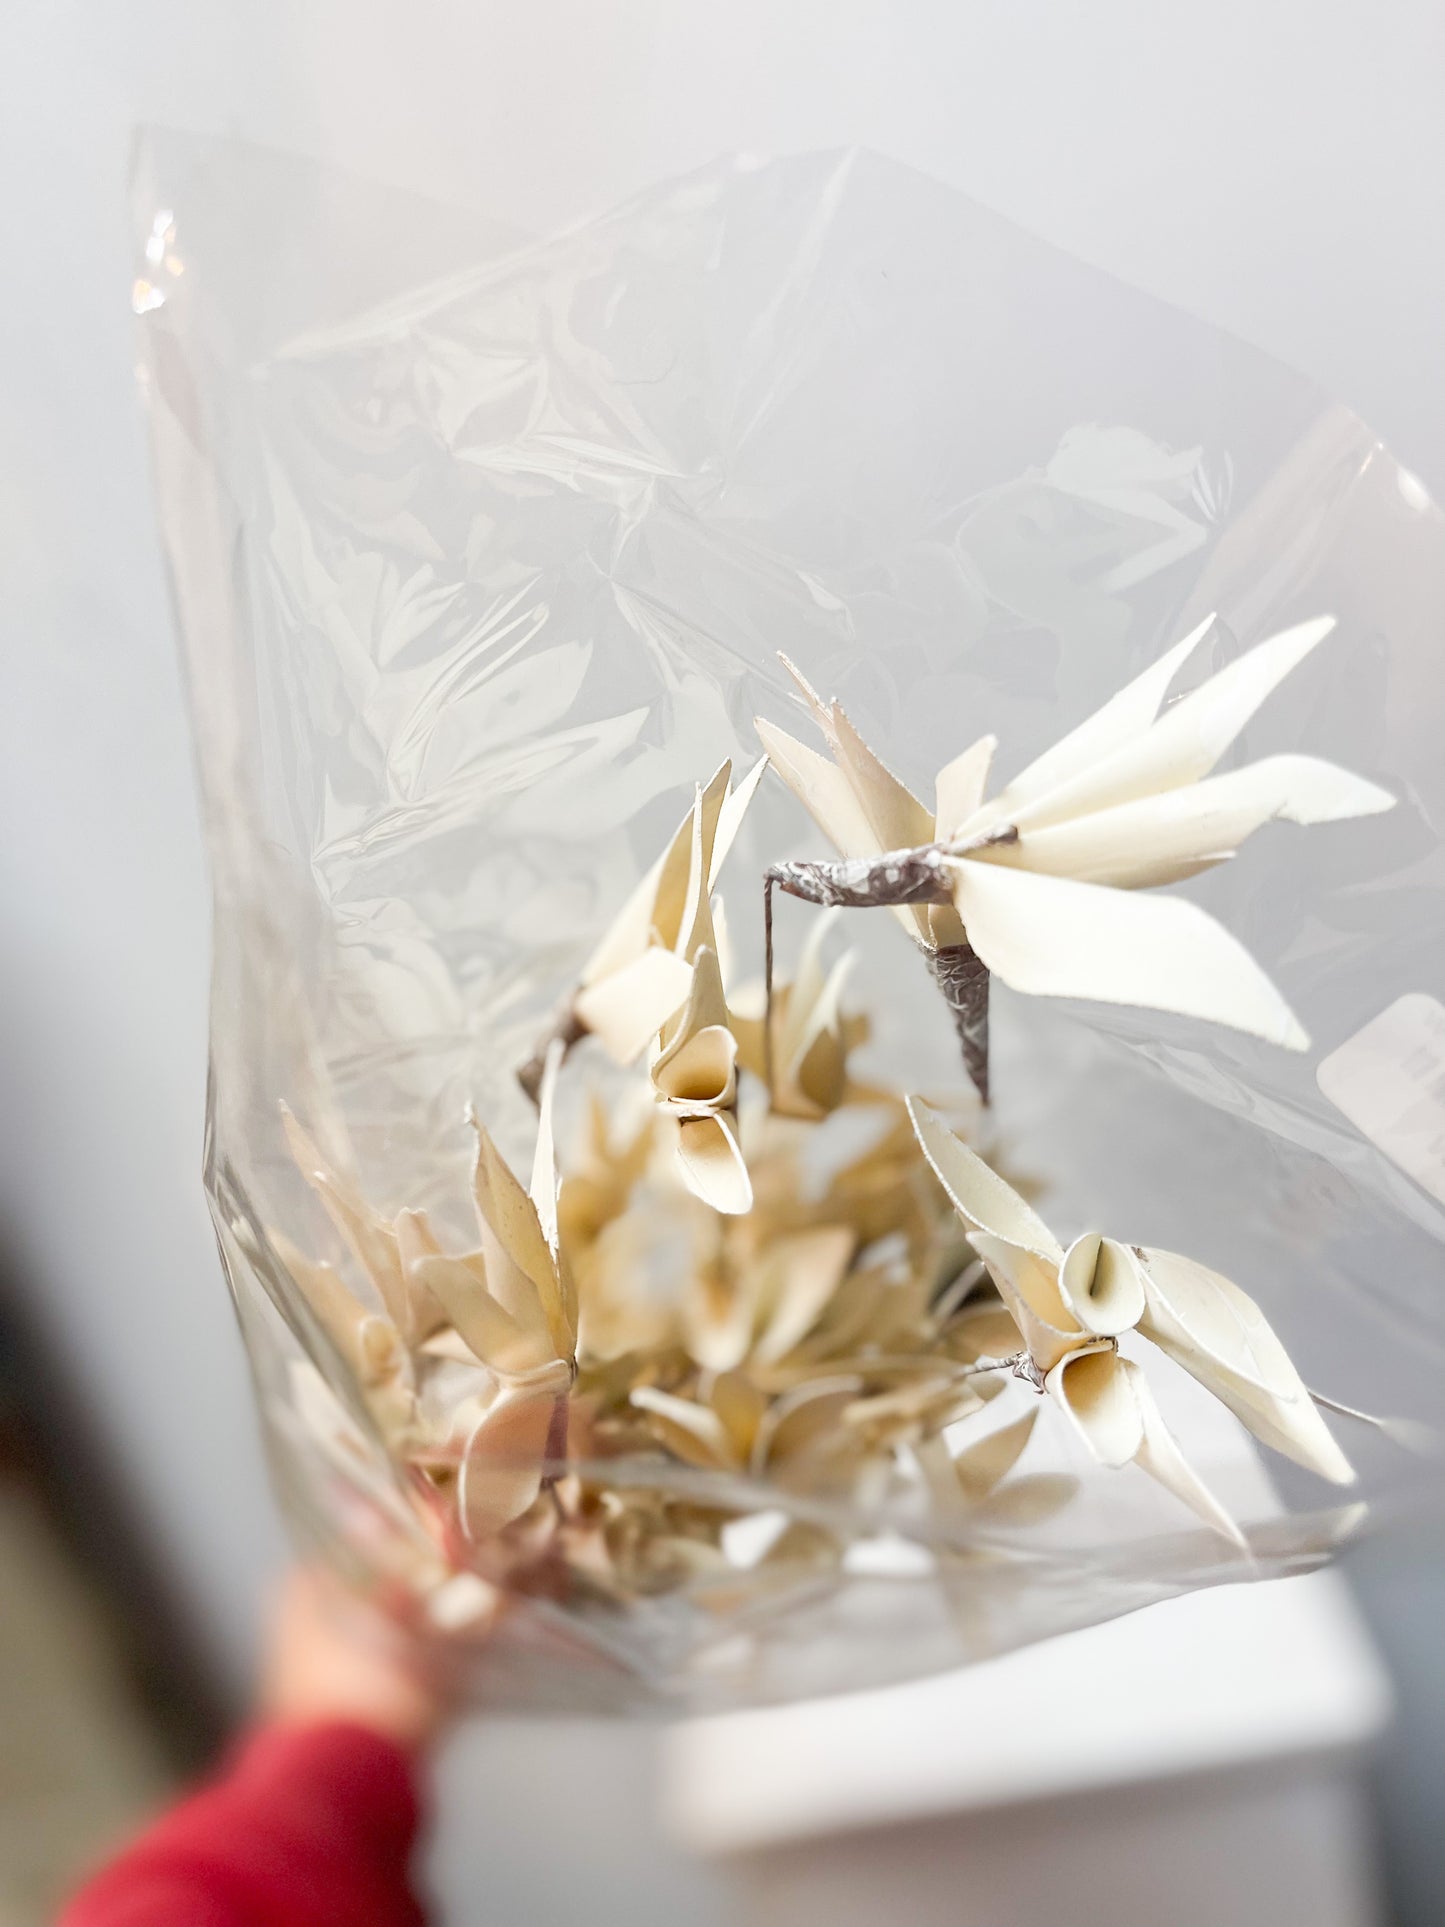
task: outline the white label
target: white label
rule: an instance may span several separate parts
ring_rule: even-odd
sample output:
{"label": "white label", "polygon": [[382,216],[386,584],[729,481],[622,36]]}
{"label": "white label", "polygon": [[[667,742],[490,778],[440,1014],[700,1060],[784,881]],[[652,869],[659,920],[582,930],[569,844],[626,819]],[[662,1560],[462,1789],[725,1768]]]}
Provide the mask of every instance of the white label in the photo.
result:
{"label": "white label", "polygon": [[1423,993],[1409,993],[1398,999],[1320,1063],[1316,1078],[1321,1091],[1372,1143],[1436,1199],[1445,1204],[1445,1005]]}

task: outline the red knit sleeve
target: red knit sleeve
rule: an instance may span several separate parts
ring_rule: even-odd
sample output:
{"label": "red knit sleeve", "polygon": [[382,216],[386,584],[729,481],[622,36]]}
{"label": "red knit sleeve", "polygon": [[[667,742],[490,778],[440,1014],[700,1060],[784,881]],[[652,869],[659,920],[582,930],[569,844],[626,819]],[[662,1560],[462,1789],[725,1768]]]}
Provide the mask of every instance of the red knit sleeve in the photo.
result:
{"label": "red knit sleeve", "polygon": [[83,1889],[61,1916],[59,1927],[423,1927],[424,1916],[409,1886],[409,1859],[420,1821],[415,1768],[407,1753],[372,1731],[350,1724],[261,1728],[241,1745],[224,1775],[167,1813]]}

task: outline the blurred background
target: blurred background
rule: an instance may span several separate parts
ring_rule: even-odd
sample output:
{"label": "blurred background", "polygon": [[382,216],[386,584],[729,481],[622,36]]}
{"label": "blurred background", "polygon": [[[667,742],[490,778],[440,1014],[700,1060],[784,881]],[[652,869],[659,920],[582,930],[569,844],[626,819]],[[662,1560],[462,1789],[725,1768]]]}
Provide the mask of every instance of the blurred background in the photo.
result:
{"label": "blurred background", "polygon": [[[132,128],[145,120],[276,144],[537,230],[567,221],[730,148],[774,152],[863,142],[937,175],[1067,250],[1283,356],[1364,416],[1437,498],[1445,496],[1445,249],[1445,14],[1435,0],[1229,0],[1191,11],[1129,0],[962,5],[961,0],[735,0],[725,9],[679,0],[456,0],[10,0],[0,24],[0,134],[7,297],[0,309],[0,1734],[0,1927],[42,1921],[68,1877],[214,1745],[244,1700],[263,1592],[285,1558],[199,1183],[207,965],[207,897],[183,708],[134,387],[126,178]],[[687,1757],[648,1729],[472,1725],[448,1753],[433,1868],[446,1922],[733,1918],[736,1896],[719,1864],[688,1855],[660,1817],[661,1781]],[[1396,1689],[1397,1714],[1369,1769],[1381,1916],[1408,1927],[1445,1918],[1445,1533],[1436,1522],[1363,1548],[1348,1572]]]}

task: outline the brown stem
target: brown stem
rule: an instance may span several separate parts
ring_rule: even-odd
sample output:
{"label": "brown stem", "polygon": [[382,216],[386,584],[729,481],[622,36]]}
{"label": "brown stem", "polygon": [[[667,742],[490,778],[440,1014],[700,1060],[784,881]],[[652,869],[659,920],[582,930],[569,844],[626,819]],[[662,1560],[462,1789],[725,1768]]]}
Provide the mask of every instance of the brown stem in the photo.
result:
{"label": "brown stem", "polygon": [[516,1072],[518,1083],[534,1104],[538,1104],[548,1055],[553,1044],[561,1041],[564,1057],[588,1032],[587,1027],[577,1015],[574,1007],[569,1004],[539,1041],[531,1056]]}
{"label": "brown stem", "polygon": [[943,946],[926,952],[929,968],[949,1007],[962,1048],[965,1067],[985,1106],[989,1101],[989,997],[990,973],[967,940],[961,943]]}

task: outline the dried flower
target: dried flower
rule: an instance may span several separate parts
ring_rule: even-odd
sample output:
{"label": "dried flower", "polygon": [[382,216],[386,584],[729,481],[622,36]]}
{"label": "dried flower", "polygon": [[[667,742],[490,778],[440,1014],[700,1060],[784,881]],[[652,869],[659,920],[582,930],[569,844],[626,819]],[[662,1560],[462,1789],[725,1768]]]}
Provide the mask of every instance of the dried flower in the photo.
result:
{"label": "dried flower", "polygon": [[832,755],[831,762],[760,718],[757,727],[770,761],[846,859],[841,865],[777,864],[768,875],[784,890],[820,903],[891,906],[925,952],[955,1014],[971,1075],[987,1096],[987,990],[977,964],[1022,992],[1143,1006],[1211,1019],[1291,1048],[1304,1048],[1306,1035],[1275,987],[1243,948],[1201,908],[1181,899],[1136,897],[1132,892],[1185,878],[1231,857],[1248,835],[1272,818],[1310,824],[1381,812],[1395,801],[1386,791],[1329,763],[1298,755],[1276,756],[1217,777],[1215,765],[1266,697],[1334,627],[1324,616],[1259,643],[1161,713],[1161,705],[1180,666],[1213,625],[1206,621],[985,803],[984,792],[996,741],[984,736],[940,773],[931,814],[872,753],[836,702],[826,705],[797,677]]}
{"label": "dried flower", "polygon": [[1237,1286],[1187,1259],[1086,1233],[1065,1249],[1021,1197],[923,1105],[910,1105],[923,1150],[1001,1293],[1023,1342],[1036,1381],[1057,1402],[1093,1455],[1108,1466],[1137,1462],[1224,1535],[1238,1540],[1238,1529],[1186,1463],[1163,1420],[1141,1368],[1117,1349],[1119,1336],[1133,1330],[1161,1347],[1236,1413],[1257,1437],[1329,1480],[1349,1484],[1354,1475],[1261,1311]]}

